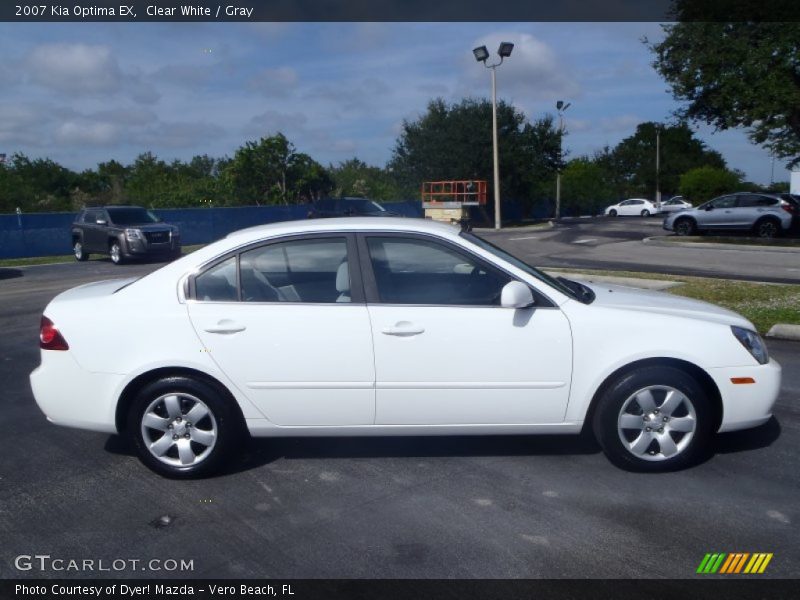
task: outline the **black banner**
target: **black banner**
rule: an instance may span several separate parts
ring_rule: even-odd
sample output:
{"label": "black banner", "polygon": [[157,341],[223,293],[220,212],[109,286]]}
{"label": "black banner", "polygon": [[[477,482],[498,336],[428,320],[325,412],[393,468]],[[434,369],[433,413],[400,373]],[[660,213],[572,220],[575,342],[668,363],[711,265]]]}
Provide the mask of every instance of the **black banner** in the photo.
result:
{"label": "black banner", "polygon": [[166,600],[179,597],[188,600],[232,599],[331,600],[566,600],[691,600],[717,597],[727,600],[793,600],[797,598],[800,584],[795,580],[744,579],[733,577],[716,579],[669,580],[661,579],[617,580],[201,580],[0,580],[0,599],[51,598],[74,600],[92,598],[142,600]]}
{"label": "black banner", "polygon": [[578,22],[656,22],[673,21],[678,14],[683,20],[710,21],[752,20],[786,22],[800,20],[796,0],[774,0],[758,2],[754,0],[580,0],[507,0],[503,2],[488,2],[484,0],[311,0],[73,0],[4,0],[0,5],[0,21],[17,22],[142,22],[167,21],[246,22],[268,21],[275,22],[351,22],[355,21],[452,22]]}

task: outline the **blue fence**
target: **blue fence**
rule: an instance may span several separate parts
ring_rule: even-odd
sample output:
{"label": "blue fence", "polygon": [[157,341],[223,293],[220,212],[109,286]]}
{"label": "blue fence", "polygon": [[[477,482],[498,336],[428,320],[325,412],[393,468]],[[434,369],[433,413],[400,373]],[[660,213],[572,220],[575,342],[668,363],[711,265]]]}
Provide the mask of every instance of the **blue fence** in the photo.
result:
{"label": "blue fence", "polygon": [[[306,218],[310,205],[302,205],[180,209],[156,209],[152,211],[165,221],[180,226],[183,244],[188,245],[209,243],[239,229],[261,224]],[[76,215],[72,213],[33,213],[29,214],[0,214],[0,258],[14,258],[62,255],[71,253],[70,226]],[[421,203],[417,201],[386,203],[385,207],[394,212],[413,217],[422,215]]]}

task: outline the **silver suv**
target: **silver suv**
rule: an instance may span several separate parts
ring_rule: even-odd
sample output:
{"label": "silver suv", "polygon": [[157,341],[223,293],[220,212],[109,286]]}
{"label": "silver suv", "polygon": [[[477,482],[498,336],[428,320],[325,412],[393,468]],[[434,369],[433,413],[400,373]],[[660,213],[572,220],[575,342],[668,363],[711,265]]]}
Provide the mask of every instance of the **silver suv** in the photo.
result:
{"label": "silver suv", "polygon": [[708,230],[742,230],[751,231],[759,237],[772,238],[791,230],[793,218],[797,211],[797,207],[776,195],[746,192],[720,196],[692,209],[684,210],[668,215],[663,222],[663,228],[682,236],[691,235]]}

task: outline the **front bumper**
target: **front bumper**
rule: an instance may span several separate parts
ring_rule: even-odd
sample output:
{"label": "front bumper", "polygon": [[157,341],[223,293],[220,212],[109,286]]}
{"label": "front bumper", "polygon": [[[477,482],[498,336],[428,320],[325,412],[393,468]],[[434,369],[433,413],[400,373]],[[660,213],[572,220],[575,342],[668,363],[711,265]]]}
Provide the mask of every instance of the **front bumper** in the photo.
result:
{"label": "front bumper", "polygon": [[[774,404],[780,392],[781,378],[781,365],[771,358],[768,364],[762,365],[739,367],[711,368],[708,372],[715,382],[721,394],[723,406],[723,414],[719,432],[740,430],[759,426],[771,418]],[[734,384],[732,378],[751,378],[756,382],[749,384]]]}
{"label": "front bumper", "polygon": [[172,236],[167,241],[159,243],[153,243],[145,239],[138,239],[128,240],[127,237],[123,237],[123,245],[122,249],[123,253],[126,257],[136,257],[157,256],[174,255],[180,253],[181,249],[181,238]]}

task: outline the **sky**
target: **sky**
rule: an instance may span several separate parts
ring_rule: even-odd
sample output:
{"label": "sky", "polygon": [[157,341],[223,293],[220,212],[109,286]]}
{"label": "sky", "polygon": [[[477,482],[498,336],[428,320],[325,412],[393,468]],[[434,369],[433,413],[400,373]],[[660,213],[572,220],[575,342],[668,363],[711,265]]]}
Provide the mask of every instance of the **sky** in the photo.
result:
{"label": "sky", "polygon": [[[147,150],[164,160],[189,160],[193,155],[230,156],[245,142],[282,131],[296,147],[326,166],[354,157],[381,167],[389,160],[403,121],[420,117],[433,97],[456,103],[465,97],[488,98],[491,92],[490,71],[473,59],[472,48],[485,44],[493,54],[501,40],[516,44],[512,56],[497,70],[498,96],[534,119],[554,112],[557,99],[572,103],[565,114],[567,135],[564,144],[571,157],[589,154],[632,135],[638,122],[670,120],[678,104],[651,65],[652,55],[642,40],[659,41],[664,35],[658,23],[67,23],[0,24],[0,153],[22,152],[31,157],[48,157],[71,169],[82,170],[111,159],[127,164]],[[742,130],[715,132],[707,126],[697,126],[697,136],[754,182],[788,181],[789,175],[780,161],[773,163],[767,151],[750,143]]]}

